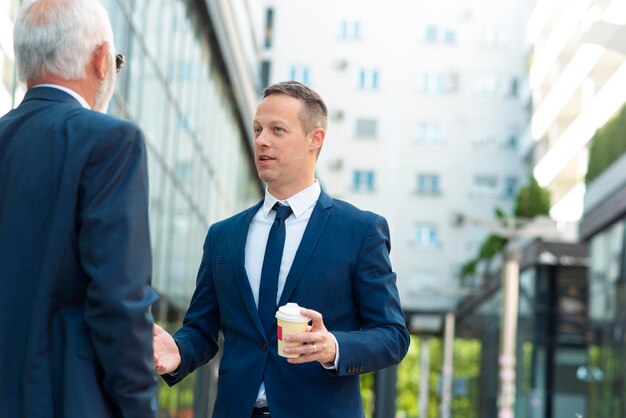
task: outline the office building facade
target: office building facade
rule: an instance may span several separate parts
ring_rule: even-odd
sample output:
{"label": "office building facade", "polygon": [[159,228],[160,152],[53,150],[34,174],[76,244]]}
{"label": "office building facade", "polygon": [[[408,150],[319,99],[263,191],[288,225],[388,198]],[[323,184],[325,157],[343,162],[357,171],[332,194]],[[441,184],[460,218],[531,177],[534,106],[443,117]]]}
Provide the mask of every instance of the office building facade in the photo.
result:
{"label": "office building facade", "polygon": [[[458,295],[460,266],[475,256],[487,230],[472,226],[456,227],[451,222],[456,211],[474,217],[493,219],[496,206],[510,212],[518,189],[526,180],[518,153],[519,140],[526,127],[528,117],[523,106],[524,67],[523,48],[525,28],[526,2],[522,0],[503,2],[476,1],[408,2],[397,0],[386,2],[341,1],[265,0],[261,62],[261,82],[265,84],[293,78],[308,84],[320,93],[329,107],[329,131],[317,166],[323,187],[332,195],[384,215],[391,225],[392,256],[403,306],[407,312],[439,312],[452,309]],[[436,314],[429,326],[441,328]]]}
{"label": "office building facade", "polygon": [[621,107],[626,101],[626,46],[624,41],[626,18],[626,0],[579,0],[564,2],[541,0],[535,2],[529,21],[528,31],[532,52],[529,57],[530,64],[529,78],[533,104],[531,128],[523,138],[522,150],[531,166],[538,183],[550,190],[552,197],[552,206],[550,214],[554,219],[565,221],[577,221],[582,217],[589,143],[596,130],[605,124]]}

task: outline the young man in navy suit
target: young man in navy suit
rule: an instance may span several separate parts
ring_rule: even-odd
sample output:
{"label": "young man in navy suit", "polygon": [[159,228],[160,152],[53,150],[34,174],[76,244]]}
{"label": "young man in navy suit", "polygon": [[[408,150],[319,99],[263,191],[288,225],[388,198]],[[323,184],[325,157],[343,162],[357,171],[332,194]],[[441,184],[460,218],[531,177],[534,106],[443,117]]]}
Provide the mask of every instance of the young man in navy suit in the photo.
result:
{"label": "young man in navy suit", "polygon": [[[156,325],[154,331],[155,367],[169,385],[173,385],[210,360],[218,350],[218,332],[223,331],[224,344],[219,373],[217,398],[213,416],[219,418],[271,417],[276,418],[352,418],[364,416],[358,375],[397,364],[406,355],[409,338],[389,257],[390,242],[387,222],[381,216],[360,210],[345,202],[333,199],[322,191],[314,175],[317,158],[324,142],[327,128],[327,109],[319,95],[301,83],[291,81],[268,86],[257,109],[253,124],[256,165],[259,176],[267,185],[264,201],[247,210],[213,225],[207,235],[195,292],[181,328],[173,337]],[[287,359],[277,354],[276,308],[292,301],[305,309],[300,313],[311,319],[310,331],[291,337],[291,341],[305,343],[286,350],[300,357]]]}
{"label": "young man in navy suit", "polygon": [[116,54],[108,14],[97,0],[24,0],[19,10],[14,27],[15,54],[20,77],[29,88],[22,103],[0,119],[0,371],[0,417],[12,418],[156,417],[156,381],[153,368],[152,335],[153,320],[148,309],[154,297],[149,285],[151,274],[150,240],[148,227],[146,151],[142,132],[133,124],[104,114],[124,57]]}

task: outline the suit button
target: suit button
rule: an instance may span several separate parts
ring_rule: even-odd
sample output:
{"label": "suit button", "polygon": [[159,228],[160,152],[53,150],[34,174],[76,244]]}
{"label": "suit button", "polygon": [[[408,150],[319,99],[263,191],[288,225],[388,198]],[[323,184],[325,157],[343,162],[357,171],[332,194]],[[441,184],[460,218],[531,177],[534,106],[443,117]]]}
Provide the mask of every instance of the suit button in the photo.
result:
{"label": "suit button", "polygon": [[264,351],[268,351],[268,347],[269,348],[267,343],[264,342],[261,347],[262,350]]}

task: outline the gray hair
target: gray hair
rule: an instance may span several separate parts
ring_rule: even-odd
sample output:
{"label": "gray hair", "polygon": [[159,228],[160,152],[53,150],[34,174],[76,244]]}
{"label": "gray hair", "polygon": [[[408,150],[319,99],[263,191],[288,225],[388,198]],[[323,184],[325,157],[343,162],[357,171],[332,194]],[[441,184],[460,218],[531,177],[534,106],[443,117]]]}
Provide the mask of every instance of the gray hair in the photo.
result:
{"label": "gray hair", "polygon": [[20,7],[14,26],[14,48],[20,81],[25,81],[42,75],[46,71],[67,80],[79,80],[86,78],[85,67],[91,58],[91,54],[97,46],[107,41],[110,45],[110,51],[114,52],[113,35],[110,21],[106,11],[99,0],[25,0]]}

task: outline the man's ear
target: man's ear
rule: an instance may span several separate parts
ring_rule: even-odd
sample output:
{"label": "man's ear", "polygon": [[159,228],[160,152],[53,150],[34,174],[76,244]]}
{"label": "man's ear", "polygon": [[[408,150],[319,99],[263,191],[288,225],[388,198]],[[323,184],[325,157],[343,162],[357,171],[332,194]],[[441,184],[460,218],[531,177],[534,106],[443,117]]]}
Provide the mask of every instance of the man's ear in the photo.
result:
{"label": "man's ear", "polygon": [[312,150],[318,151],[322,146],[324,142],[325,137],[325,133],[324,129],[320,128],[316,128],[311,131],[310,135],[311,137],[311,141],[309,146],[311,151]]}
{"label": "man's ear", "polygon": [[90,69],[95,75],[99,80],[103,80],[106,76],[109,65],[109,61],[111,58],[109,52],[109,42],[104,42],[96,47],[92,55],[92,59],[89,64],[91,67]]}

